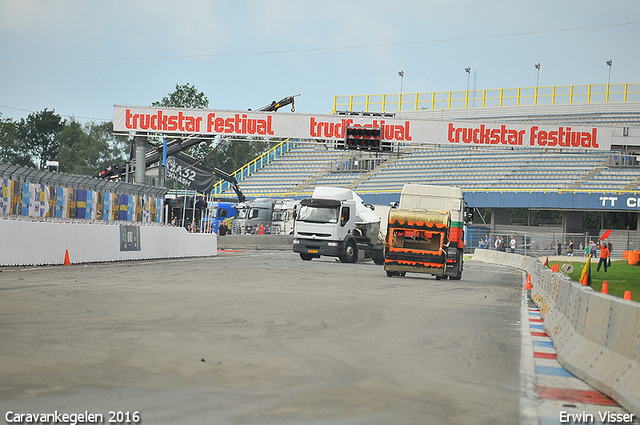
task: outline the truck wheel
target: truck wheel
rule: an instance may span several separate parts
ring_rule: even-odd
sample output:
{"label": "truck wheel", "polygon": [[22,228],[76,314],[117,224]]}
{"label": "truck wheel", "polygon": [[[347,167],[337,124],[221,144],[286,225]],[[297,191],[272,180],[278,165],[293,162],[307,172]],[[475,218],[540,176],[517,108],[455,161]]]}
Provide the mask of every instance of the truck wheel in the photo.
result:
{"label": "truck wheel", "polygon": [[304,253],[300,253],[300,256],[302,260],[307,261],[311,261],[314,257],[313,255]]}
{"label": "truck wheel", "polygon": [[373,260],[374,264],[379,265],[383,265],[384,263],[384,257],[379,257],[377,256],[373,258]]}
{"label": "truck wheel", "polygon": [[387,270],[386,273],[387,277],[392,277],[396,275],[396,272]]}
{"label": "truck wheel", "polygon": [[340,261],[343,263],[354,263],[357,261],[358,257],[358,249],[356,244],[352,241],[347,244],[347,245],[345,249],[345,253],[343,255],[339,256]]}

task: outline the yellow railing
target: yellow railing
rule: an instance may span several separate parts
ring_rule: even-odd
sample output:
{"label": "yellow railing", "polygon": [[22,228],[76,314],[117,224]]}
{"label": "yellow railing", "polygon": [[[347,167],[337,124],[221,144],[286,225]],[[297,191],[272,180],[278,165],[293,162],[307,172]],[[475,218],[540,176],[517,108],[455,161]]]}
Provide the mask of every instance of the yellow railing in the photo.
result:
{"label": "yellow railing", "polygon": [[630,84],[609,84],[535,87],[434,92],[391,94],[357,95],[338,95],[334,97],[333,113],[341,111],[389,112],[472,108],[547,105],[578,104],[617,102],[640,102],[640,82]]}
{"label": "yellow railing", "polygon": [[[294,140],[287,139],[256,158],[230,174],[235,177],[238,182],[243,180],[258,170],[270,163],[285,152],[287,152],[296,145]],[[224,180],[219,180],[213,187],[211,193],[215,196],[223,195],[226,190],[230,188],[230,183]]]}
{"label": "yellow railing", "polygon": [[[466,189],[462,187],[463,192],[472,193],[548,193],[571,194],[600,194],[604,191],[595,189],[579,189],[535,188],[523,188],[517,189],[513,188],[505,189],[493,189],[489,188],[483,189]],[[278,192],[274,193],[264,192],[249,192],[244,194],[249,198],[263,197],[274,198],[287,198],[308,197],[312,195],[312,191],[302,191],[300,192]],[[384,190],[355,190],[359,195],[369,194],[381,195],[388,194],[400,194],[403,189],[388,189]],[[628,190],[608,190],[605,192],[609,194],[628,195],[640,195],[640,191]],[[232,194],[223,194],[222,197],[226,196],[231,197],[236,196]]]}

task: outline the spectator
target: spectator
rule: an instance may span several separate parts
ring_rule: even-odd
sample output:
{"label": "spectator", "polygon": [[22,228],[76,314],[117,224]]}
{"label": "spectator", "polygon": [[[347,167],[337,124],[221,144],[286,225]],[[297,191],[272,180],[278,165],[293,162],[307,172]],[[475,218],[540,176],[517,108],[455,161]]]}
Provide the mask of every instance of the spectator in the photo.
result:
{"label": "spectator", "polygon": [[510,243],[509,241],[510,249],[512,254],[515,253],[516,245],[516,241],[513,235],[511,237]]}
{"label": "spectator", "polygon": [[593,241],[591,241],[590,244],[590,253],[593,258],[596,255],[597,247],[596,243]]}
{"label": "spectator", "polygon": [[484,247],[484,239],[481,237],[480,236],[478,243],[478,247],[479,249],[483,249]]}
{"label": "spectator", "polygon": [[568,256],[573,256],[574,253],[573,240],[570,240],[568,247]]}
{"label": "spectator", "polygon": [[562,245],[560,241],[558,239],[557,244],[557,255],[559,256],[563,255],[561,254],[562,252]]}

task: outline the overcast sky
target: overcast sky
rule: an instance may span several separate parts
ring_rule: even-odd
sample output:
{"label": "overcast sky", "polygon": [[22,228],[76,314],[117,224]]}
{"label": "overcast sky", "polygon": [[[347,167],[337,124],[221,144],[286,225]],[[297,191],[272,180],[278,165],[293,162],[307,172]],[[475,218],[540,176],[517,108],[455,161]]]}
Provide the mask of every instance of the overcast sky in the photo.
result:
{"label": "overcast sky", "polygon": [[113,104],[147,106],[172,92],[177,84],[192,84],[209,98],[211,109],[247,110],[259,107],[289,95],[302,94],[296,100],[296,112],[330,113],[335,95],[399,93],[401,80],[398,71],[404,70],[403,93],[460,90],[467,89],[466,67],[471,67],[470,88],[486,89],[536,86],[537,72],[533,64],[540,63],[540,86],[606,84],[610,73],[605,61],[612,60],[611,83],[640,83],[640,1],[615,0],[551,1],[466,1],[450,0],[336,1],[274,0],[264,1],[128,0],[0,0],[0,112],[3,118],[18,119],[47,108],[63,116],[74,116],[80,120],[113,120]]}

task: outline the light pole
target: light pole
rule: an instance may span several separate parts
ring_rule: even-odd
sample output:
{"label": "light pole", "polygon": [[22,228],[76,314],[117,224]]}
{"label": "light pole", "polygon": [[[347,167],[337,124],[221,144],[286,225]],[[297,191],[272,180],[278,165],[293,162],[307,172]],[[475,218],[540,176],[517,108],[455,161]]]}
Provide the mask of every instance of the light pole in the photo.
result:
{"label": "light pole", "polygon": [[537,105],[538,95],[539,78],[540,68],[540,63],[536,63],[538,64],[534,64],[534,66],[537,70],[537,76],[535,92],[534,99],[534,105]]}
{"label": "light pole", "polygon": [[465,68],[465,72],[466,71],[468,75],[467,90],[468,91],[469,91],[469,87],[470,77],[471,68],[470,67],[466,67],[468,68]]}
{"label": "light pole", "polygon": [[612,60],[610,60],[606,61],[606,63],[609,67],[608,80],[606,98],[607,103],[609,100],[610,87],[611,77]]}
{"label": "light pole", "polygon": [[400,111],[401,109],[402,101],[403,83],[404,71],[402,70],[398,72],[398,74],[401,78],[401,82],[399,100],[399,106],[398,110]]}

